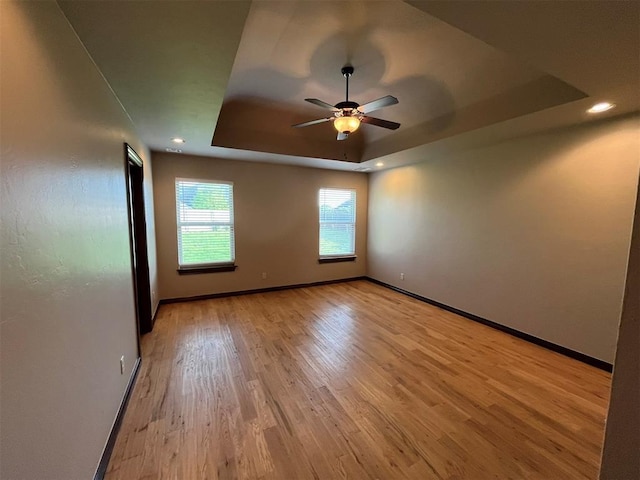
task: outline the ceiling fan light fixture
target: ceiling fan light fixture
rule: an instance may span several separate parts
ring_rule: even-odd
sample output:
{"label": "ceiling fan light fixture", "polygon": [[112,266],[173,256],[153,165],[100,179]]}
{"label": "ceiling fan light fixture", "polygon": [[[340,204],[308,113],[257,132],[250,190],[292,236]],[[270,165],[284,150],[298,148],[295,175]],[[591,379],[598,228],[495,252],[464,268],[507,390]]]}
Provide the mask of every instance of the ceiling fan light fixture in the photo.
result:
{"label": "ceiling fan light fixture", "polygon": [[352,133],[358,129],[360,125],[360,121],[358,117],[354,116],[338,116],[334,121],[334,126],[337,131],[343,133]]}

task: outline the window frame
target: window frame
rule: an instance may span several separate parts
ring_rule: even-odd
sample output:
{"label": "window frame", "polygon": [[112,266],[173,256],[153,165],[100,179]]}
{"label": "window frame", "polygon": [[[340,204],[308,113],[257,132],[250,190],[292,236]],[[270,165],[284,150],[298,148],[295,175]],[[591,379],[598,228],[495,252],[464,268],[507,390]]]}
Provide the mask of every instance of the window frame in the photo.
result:
{"label": "window frame", "polygon": [[[237,266],[235,263],[236,258],[235,237],[235,214],[234,185],[233,181],[210,179],[198,179],[192,178],[176,177],[174,182],[175,194],[176,221],[177,261],[178,265],[177,270],[179,274],[187,274],[236,271]],[[220,222],[216,221],[204,222],[184,222],[180,221],[179,192],[178,187],[180,182],[186,182],[198,184],[227,185],[231,186],[230,203],[230,222]],[[182,247],[182,233],[181,226],[229,226],[231,233],[231,261],[211,262],[181,265]]]}
{"label": "window frame", "polygon": [[[355,261],[357,257],[356,252],[356,238],[357,216],[357,190],[353,188],[327,187],[320,187],[317,196],[318,202],[317,206],[318,222],[318,263],[322,264],[331,263]],[[344,192],[351,192],[353,197],[353,222],[323,222],[321,218],[320,209],[321,205],[320,202],[322,191],[326,190],[334,190]],[[320,247],[322,227],[323,224],[349,225],[353,225],[352,248],[352,253],[338,254],[337,253],[324,255],[320,254]]]}

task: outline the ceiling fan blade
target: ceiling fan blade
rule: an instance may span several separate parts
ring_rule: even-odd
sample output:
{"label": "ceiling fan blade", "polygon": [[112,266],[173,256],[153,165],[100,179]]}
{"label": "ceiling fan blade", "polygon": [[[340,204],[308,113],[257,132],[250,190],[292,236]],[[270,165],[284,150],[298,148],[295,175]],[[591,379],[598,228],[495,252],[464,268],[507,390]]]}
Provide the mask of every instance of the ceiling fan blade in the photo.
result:
{"label": "ceiling fan blade", "polygon": [[332,110],[333,111],[339,111],[336,107],[332,105],[318,99],[312,98],[306,98],[305,101],[306,101],[320,107]]}
{"label": "ceiling fan blade", "polygon": [[338,132],[337,136],[337,140],[344,140],[348,138],[348,133],[344,132]]}
{"label": "ceiling fan blade", "polygon": [[389,95],[378,99],[364,104],[359,106],[358,110],[363,113],[367,113],[381,108],[399,103],[397,98]]}
{"label": "ceiling fan blade", "polygon": [[393,130],[399,129],[400,124],[395,122],[385,120],[373,117],[365,116],[360,117],[361,122],[381,127]]}
{"label": "ceiling fan blade", "polygon": [[317,124],[322,123],[333,120],[336,118],[334,117],[330,117],[326,118],[323,118],[310,121],[292,125],[292,127],[297,128],[304,127]]}

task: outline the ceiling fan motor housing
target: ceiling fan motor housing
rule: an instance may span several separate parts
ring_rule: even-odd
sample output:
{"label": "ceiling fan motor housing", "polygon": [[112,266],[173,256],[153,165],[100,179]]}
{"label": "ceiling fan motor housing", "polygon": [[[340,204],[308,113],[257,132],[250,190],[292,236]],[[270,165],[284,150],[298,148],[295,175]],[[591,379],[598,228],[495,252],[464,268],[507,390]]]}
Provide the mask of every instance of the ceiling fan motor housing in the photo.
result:
{"label": "ceiling fan motor housing", "polygon": [[344,111],[345,109],[350,110],[356,110],[359,106],[359,104],[355,102],[348,101],[344,101],[336,104],[335,107],[336,108]]}

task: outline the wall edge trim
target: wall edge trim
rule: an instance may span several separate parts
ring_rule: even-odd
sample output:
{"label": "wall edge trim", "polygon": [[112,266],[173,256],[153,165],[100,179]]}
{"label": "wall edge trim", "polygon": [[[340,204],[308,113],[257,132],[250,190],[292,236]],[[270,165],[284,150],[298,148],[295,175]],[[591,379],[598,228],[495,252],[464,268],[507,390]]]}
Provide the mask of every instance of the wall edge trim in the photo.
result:
{"label": "wall edge trim", "polygon": [[129,401],[139,373],[141,362],[141,357],[137,357],[136,361],[116,416],[107,441],[94,476],[92,480],[103,480],[105,476],[108,466],[115,444]]}
{"label": "wall edge trim", "polygon": [[532,335],[464,311],[395,286],[367,276],[366,280],[424,302],[466,318],[473,321],[480,323],[518,338],[579,361],[610,373],[613,371],[613,364],[604,361],[577,351],[568,348],[548,341]]}
{"label": "wall edge trim", "polygon": [[306,283],[287,285],[246,290],[234,291],[208,294],[186,297],[179,297],[159,300],[160,305],[190,301],[195,301],[212,299],[260,293],[265,293],[292,289],[312,287],[361,280],[366,280],[369,278],[365,276],[359,276],[353,277],[339,279],[322,281]]}

